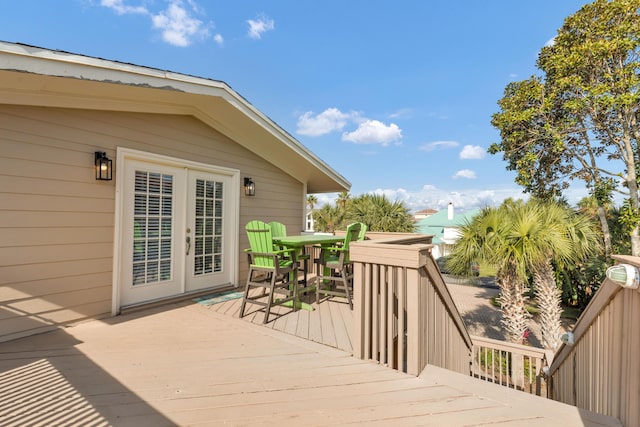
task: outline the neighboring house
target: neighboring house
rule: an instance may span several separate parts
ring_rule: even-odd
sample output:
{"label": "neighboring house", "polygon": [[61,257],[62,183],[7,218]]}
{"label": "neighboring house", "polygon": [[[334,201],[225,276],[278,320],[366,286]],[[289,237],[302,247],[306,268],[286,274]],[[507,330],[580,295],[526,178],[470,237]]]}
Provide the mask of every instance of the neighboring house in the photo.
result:
{"label": "neighboring house", "polygon": [[480,210],[474,210],[461,214],[455,214],[453,203],[450,203],[447,210],[442,210],[421,220],[416,223],[416,233],[433,235],[432,243],[434,246],[432,250],[432,254],[435,259],[449,254],[453,246],[459,237],[459,227],[472,219]]}
{"label": "neighboring house", "polygon": [[425,209],[414,213],[414,221],[419,221],[432,215],[438,212],[437,210],[433,209]]}
{"label": "neighboring house", "polygon": [[[223,82],[26,45],[0,42],[0,289],[0,341],[33,334],[82,320],[119,314],[121,309],[213,290],[243,285],[248,267],[243,251],[248,244],[243,225],[253,219],[282,221],[295,234],[305,229],[306,194],[349,191],[348,181]],[[104,153],[112,162],[113,180],[96,180],[95,170],[96,153]],[[246,196],[243,186],[247,177],[255,183],[255,196]]]}
{"label": "neighboring house", "polygon": [[315,222],[313,216],[313,214],[314,210],[308,210],[306,213],[306,221],[305,219],[306,226],[305,231],[308,232],[314,232],[315,230]]}

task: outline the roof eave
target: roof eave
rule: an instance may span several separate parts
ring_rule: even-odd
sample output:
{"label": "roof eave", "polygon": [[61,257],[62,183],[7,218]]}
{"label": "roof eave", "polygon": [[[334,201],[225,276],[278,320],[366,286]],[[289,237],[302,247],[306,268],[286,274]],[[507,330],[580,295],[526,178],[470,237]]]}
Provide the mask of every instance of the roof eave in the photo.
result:
{"label": "roof eave", "polygon": [[[284,171],[305,185],[308,193],[317,193],[349,191],[351,183],[223,82],[151,68],[19,44],[0,42],[0,67],[3,77],[0,81],[0,102],[53,107],[99,109],[118,111],[143,112],[192,115]],[[45,81],[36,81],[36,77],[45,77]],[[54,79],[47,83],[46,78]]]}

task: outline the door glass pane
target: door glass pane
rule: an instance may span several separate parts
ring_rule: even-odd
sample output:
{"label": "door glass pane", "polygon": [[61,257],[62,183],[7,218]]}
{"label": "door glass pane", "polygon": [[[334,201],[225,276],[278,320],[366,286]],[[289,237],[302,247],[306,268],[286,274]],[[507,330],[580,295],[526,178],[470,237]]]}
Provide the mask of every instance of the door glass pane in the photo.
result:
{"label": "door glass pane", "polygon": [[154,173],[143,171],[135,171],[135,181],[133,239],[133,263],[132,267],[133,279],[133,285],[138,285],[158,282],[171,279],[172,273],[171,269],[172,249],[173,175]]}
{"label": "door glass pane", "polygon": [[209,180],[197,179],[195,189],[195,229],[194,274],[195,276],[222,271],[222,229],[223,183]]}

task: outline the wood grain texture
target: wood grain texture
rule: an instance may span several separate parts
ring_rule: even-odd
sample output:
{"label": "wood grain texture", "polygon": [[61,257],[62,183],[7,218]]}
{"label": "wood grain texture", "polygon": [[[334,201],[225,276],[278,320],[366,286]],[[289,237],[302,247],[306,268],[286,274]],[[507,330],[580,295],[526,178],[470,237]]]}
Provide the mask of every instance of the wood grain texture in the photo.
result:
{"label": "wood grain texture", "polygon": [[[356,359],[346,352],[252,323],[249,316],[239,320],[234,313],[235,300],[209,307],[189,302],[159,307],[0,344],[0,424],[4,426],[37,425],[190,426],[257,426],[261,425],[298,426],[331,426],[341,424],[462,426],[498,423],[517,426],[620,426],[615,420],[581,411],[573,407],[504,388],[430,366],[418,378],[376,364]],[[324,302],[318,308],[323,309],[339,302]]]}

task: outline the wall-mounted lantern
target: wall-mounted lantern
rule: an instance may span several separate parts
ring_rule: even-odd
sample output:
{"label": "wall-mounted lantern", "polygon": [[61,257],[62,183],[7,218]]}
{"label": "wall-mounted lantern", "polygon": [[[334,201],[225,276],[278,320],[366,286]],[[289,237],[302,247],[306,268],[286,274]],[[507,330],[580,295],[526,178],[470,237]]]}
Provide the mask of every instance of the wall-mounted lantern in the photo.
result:
{"label": "wall-mounted lantern", "polygon": [[95,151],[95,166],[96,180],[112,180],[112,160],[107,157],[105,152],[101,152]]}
{"label": "wall-mounted lantern", "polygon": [[640,285],[640,272],[638,268],[632,265],[626,264],[619,264],[609,267],[606,271],[606,277],[620,286],[629,289],[637,289]]}
{"label": "wall-mounted lantern", "polygon": [[244,187],[245,195],[248,196],[255,196],[255,184],[250,177],[245,177],[244,180]]}

